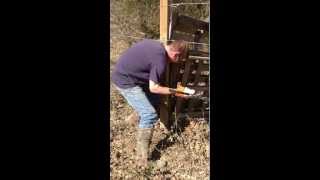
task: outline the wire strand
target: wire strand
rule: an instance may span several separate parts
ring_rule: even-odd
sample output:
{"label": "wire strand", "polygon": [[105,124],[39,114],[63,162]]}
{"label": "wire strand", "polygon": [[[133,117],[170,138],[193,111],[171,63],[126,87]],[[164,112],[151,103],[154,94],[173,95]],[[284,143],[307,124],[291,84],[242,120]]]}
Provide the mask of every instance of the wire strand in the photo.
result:
{"label": "wire strand", "polygon": [[[129,37],[130,38],[143,40],[148,38],[138,37],[126,35],[122,35],[116,34],[118,35],[114,35],[110,38],[127,38]],[[195,42],[185,41],[189,44],[196,44],[210,46],[210,44],[205,43],[201,43]],[[159,39],[153,39],[151,40],[162,41]],[[167,42],[170,41],[176,41],[174,40],[167,40]]]}
{"label": "wire strand", "polygon": [[211,3],[173,3],[171,4],[170,4],[167,6],[176,7],[183,5],[208,5]]}

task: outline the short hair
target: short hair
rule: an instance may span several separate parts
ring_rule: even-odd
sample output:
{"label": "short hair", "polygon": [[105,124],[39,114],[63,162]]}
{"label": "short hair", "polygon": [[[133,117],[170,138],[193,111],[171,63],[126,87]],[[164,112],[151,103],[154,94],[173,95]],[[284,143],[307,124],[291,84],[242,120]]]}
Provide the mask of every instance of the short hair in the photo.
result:
{"label": "short hair", "polygon": [[175,40],[173,41],[168,41],[167,43],[168,47],[169,45],[171,49],[172,47],[172,50],[182,52],[182,53],[186,51],[188,47],[187,46],[187,42],[183,40]]}

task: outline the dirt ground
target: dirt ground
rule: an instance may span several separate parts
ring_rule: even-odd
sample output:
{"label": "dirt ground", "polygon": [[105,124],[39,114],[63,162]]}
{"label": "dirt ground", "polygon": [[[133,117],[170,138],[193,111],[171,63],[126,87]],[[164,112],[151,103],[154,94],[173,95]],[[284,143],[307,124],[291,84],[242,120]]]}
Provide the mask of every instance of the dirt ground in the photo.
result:
{"label": "dirt ground", "polygon": [[209,173],[213,173],[209,171],[209,126],[207,121],[187,118],[179,122],[179,125],[176,131],[166,132],[161,128],[159,121],[156,125],[151,145],[151,164],[149,168],[143,171],[135,169],[135,151],[136,141],[135,136],[137,127],[131,126],[125,123],[124,119],[132,112],[132,109],[115,89],[111,84],[110,113],[110,128],[110,140],[111,144],[110,148],[110,170],[111,168],[110,177],[112,179],[200,179],[209,179]]}

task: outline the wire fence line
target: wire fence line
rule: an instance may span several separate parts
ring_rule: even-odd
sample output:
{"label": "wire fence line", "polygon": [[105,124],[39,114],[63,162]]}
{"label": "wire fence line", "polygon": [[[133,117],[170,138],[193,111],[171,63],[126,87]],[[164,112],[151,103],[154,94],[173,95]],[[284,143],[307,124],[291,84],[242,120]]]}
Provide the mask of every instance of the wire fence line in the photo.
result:
{"label": "wire fence line", "polygon": [[210,3],[173,3],[171,4],[170,4],[167,6],[176,7],[183,5],[210,5]]}
{"label": "wire fence line", "polygon": [[[127,35],[123,35],[115,34],[117,35],[112,35],[111,38],[131,38],[141,40],[147,39],[149,38],[139,37],[131,36]],[[196,44],[201,45],[210,46],[210,44],[204,43],[195,42],[185,41],[189,44]],[[153,39],[151,40],[162,41],[159,39]],[[176,41],[174,40],[167,40],[167,42],[172,41]]]}

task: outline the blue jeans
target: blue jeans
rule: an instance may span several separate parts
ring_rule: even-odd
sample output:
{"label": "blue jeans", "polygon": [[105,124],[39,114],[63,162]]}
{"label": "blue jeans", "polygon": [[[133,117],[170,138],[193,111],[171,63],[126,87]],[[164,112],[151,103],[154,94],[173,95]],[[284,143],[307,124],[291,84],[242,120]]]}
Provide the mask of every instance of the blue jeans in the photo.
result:
{"label": "blue jeans", "polygon": [[154,125],[158,119],[157,109],[159,105],[160,101],[160,95],[156,94],[150,92],[148,87],[146,85],[145,87],[141,86],[136,86],[131,88],[123,89],[116,86],[116,87],[122,95],[127,101],[130,106],[139,114],[140,118],[139,124],[138,127],[141,128],[153,128]]}

